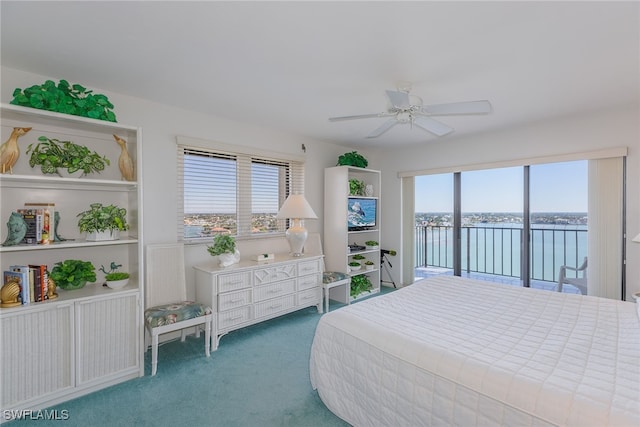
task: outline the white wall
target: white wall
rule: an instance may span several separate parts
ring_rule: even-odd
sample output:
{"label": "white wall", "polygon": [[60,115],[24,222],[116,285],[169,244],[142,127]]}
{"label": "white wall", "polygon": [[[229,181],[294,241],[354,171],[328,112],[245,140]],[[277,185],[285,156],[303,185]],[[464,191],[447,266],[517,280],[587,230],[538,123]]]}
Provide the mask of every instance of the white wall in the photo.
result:
{"label": "white wall", "polygon": [[[306,160],[305,196],[320,219],[305,221],[308,231],[322,233],[322,225],[324,168],[335,165],[339,155],[352,150],[334,144],[285,133],[276,130],[257,127],[195,112],[183,110],[137,98],[111,92],[104,88],[91,88],[94,92],[105,94],[114,105],[114,111],[119,123],[142,127],[143,153],[142,164],[144,239],[146,244],[172,242],[177,240],[177,199],[176,136],[181,135],[256,148],[264,151],[265,147],[275,152],[305,155]],[[57,81],[65,77],[40,76],[2,66],[0,92],[1,102],[10,103],[14,88],[23,88],[42,83],[47,79]],[[210,257],[203,243],[186,249],[189,297],[194,297],[191,266]],[[306,145],[306,154],[302,153],[301,144]]]}
{"label": "white wall", "polygon": [[[474,164],[592,150],[610,147],[628,146],[629,150],[627,165],[627,229],[629,237],[627,246],[627,299],[631,300],[631,293],[640,291],[640,244],[630,243],[631,238],[640,233],[640,125],[638,106],[586,116],[561,118],[541,123],[535,123],[508,130],[463,138],[447,137],[409,148],[376,151],[357,149],[369,159],[370,168],[382,170],[382,243],[385,248],[401,249],[401,187],[397,172],[461,165]],[[95,92],[107,95],[115,107],[118,123],[143,127],[143,152],[144,232],[145,244],[176,241],[177,208],[176,173],[176,135],[182,135],[263,149],[267,147],[276,152],[302,154],[301,143],[306,145],[306,197],[320,219],[307,221],[306,225],[310,232],[319,232],[322,236],[323,191],[324,168],[335,165],[339,155],[352,149],[343,146],[206,115],[92,87]],[[36,75],[0,66],[0,102],[9,103],[13,90],[43,83],[47,78],[57,81],[62,77]],[[189,291],[189,296],[193,297],[190,265],[207,259],[206,245],[196,245],[186,250]],[[392,273],[397,283],[403,283],[400,273],[403,258],[400,252],[395,260]]]}
{"label": "white wall", "polygon": [[[373,154],[370,160],[382,170],[383,224],[382,241],[385,248],[401,249],[401,181],[398,177],[399,172],[454,166],[469,165],[561,154],[624,146],[628,147],[627,170],[627,275],[627,300],[632,300],[630,294],[640,291],[640,244],[632,243],[631,239],[640,232],[640,125],[638,105],[626,108],[577,117],[560,118],[539,123],[534,123],[499,132],[476,135],[458,139],[446,137],[426,142],[422,145],[390,151],[379,151]],[[402,258],[400,253],[399,258],[395,259],[393,273],[396,282],[403,283],[401,275]]]}

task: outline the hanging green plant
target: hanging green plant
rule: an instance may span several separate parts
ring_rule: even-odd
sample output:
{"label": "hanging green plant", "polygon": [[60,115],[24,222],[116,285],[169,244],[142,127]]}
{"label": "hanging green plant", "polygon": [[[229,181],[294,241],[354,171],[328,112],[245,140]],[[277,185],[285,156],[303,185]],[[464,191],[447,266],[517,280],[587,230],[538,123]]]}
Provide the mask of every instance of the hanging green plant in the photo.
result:
{"label": "hanging green plant", "polygon": [[113,122],[116,122],[116,116],[112,110],[114,106],[104,94],[94,94],[92,90],[88,90],[79,84],[70,85],[66,80],[62,80],[56,85],[52,80],[46,80],[44,84],[32,86],[24,89],[16,88],[13,93],[13,99],[10,103],[16,105],[74,115]]}
{"label": "hanging green plant", "polygon": [[337,166],[353,166],[362,168],[366,168],[368,165],[367,159],[356,151],[353,151],[339,156]]}
{"label": "hanging green plant", "polygon": [[62,141],[41,136],[37,145],[30,144],[27,149],[26,154],[30,154],[29,164],[32,168],[39,165],[43,174],[60,174],[58,169],[65,169],[70,173],[81,171],[85,174],[95,172],[99,172],[105,169],[105,165],[110,165],[110,161],[105,157],[100,155],[96,152],[92,152],[85,146],[78,145],[70,141]]}

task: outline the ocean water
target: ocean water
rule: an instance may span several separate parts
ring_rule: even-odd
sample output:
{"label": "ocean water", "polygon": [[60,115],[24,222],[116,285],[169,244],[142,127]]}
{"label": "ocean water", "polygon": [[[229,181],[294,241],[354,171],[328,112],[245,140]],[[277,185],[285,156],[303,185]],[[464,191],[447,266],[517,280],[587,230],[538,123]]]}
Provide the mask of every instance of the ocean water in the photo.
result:
{"label": "ocean water", "polygon": [[[469,271],[520,277],[522,244],[522,226],[514,224],[492,224],[482,223],[472,227],[464,227],[461,234],[462,256],[462,269]],[[578,266],[582,263],[588,252],[587,227],[579,225],[548,225],[536,224],[531,226],[530,254],[531,279],[553,281],[557,280],[559,269],[561,265]],[[416,265],[426,265],[453,268],[453,232],[451,228],[426,228],[426,235],[421,228],[416,233]]]}

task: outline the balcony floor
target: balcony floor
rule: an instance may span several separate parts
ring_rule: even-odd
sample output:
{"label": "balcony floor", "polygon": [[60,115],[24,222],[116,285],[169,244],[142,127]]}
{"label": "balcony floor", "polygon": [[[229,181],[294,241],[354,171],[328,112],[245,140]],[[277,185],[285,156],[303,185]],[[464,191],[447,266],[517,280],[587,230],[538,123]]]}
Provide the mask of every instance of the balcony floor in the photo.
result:
{"label": "balcony floor", "polygon": [[[462,277],[466,277],[474,279],[483,280],[515,286],[521,286],[520,279],[513,277],[480,273],[470,273],[462,272]],[[415,281],[439,275],[452,275],[454,270],[438,267],[415,267]],[[545,290],[555,291],[556,286],[556,282],[543,281],[537,280],[532,280],[529,287]],[[580,291],[575,287],[569,284],[563,284],[563,293],[571,293],[580,294]]]}

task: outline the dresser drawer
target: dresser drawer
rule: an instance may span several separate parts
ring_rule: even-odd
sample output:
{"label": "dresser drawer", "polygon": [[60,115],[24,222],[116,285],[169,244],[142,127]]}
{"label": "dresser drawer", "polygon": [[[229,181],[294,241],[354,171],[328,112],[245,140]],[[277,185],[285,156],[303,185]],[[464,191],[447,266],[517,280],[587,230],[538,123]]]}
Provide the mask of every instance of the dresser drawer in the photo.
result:
{"label": "dresser drawer", "polygon": [[223,312],[218,313],[218,329],[223,329],[231,327],[251,320],[251,306],[245,306],[239,308],[230,310]]}
{"label": "dresser drawer", "polygon": [[291,294],[286,296],[265,301],[254,305],[255,311],[255,318],[257,319],[271,315],[295,307],[295,294]]}
{"label": "dresser drawer", "polygon": [[284,281],[261,286],[256,286],[254,289],[254,301],[257,302],[289,294],[293,294],[295,291],[295,279],[293,279]]}
{"label": "dresser drawer", "polygon": [[219,312],[236,308],[246,305],[251,303],[251,289],[246,289],[244,290],[222,294],[218,295],[218,310]]}
{"label": "dresser drawer", "polygon": [[308,261],[303,261],[298,264],[298,276],[302,276],[321,272],[320,260],[310,260]]}
{"label": "dresser drawer", "polygon": [[250,272],[240,272],[238,273],[220,274],[218,277],[218,293],[225,292],[247,288],[251,288],[251,276]]}
{"label": "dresser drawer", "polygon": [[297,295],[297,306],[303,307],[306,306],[315,305],[321,303],[321,288],[317,287],[300,292]]}
{"label": "dresser drawer", "polygon": [[297,278],[298,284],[297,290],[300,291],[320,286],[322,280],[320,273],[316,273],[318,274],[309,275]]}
{"label": "dresser drawer", "polygon": [[284,280],[296,277],[296,268],[295,264],[285,264],[269,267],[261,268],[254,271],[255,284],[258,285]]}

